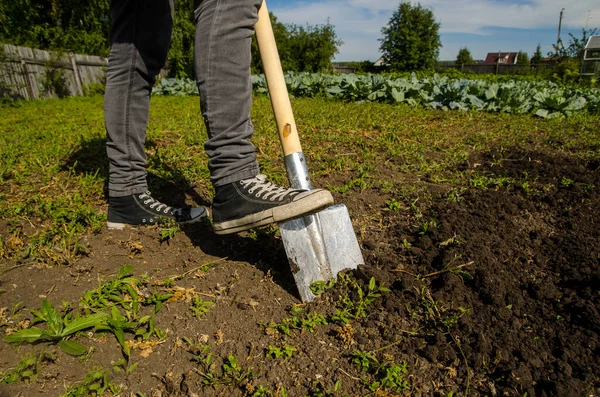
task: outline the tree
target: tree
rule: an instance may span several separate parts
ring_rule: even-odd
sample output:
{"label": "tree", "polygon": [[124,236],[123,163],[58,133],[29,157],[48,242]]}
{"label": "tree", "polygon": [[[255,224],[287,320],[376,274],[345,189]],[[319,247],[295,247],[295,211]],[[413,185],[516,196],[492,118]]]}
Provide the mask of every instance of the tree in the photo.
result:
{"label": "tree", "polygon": [[[110,0],[0,0],[0,42],[42,49],[105,56],[109,55],[109,33],[110,25],[109,4]],[[330,24],[298,26],[281,24],[274,15],[270,15],[284,70],[320,72],[329,69],[331,61],[342,43],[336,36],[334,26]],[[196,26],[194,14],[196,0],[174,0],[174,21],[172,37],[167,63],[170,77],[193,77],[194,46]],[[254,40],[252,47],[253,60],[252,71],[262,71],[258,49]]]}
{"label": "tree", "polygon": [[570,38],[569,41],[569,45],[566,50],[569,57],[574,58],[580,61],[583,59],[585,48],[590,37],[597,33],[597,29],[595,28],[593,29],[582,29],[582,34],[581,39],[577,38],[571,33],[569,33]]}
{"label": "tree", "polygon": [[168,56],[168,66],[170,76],[178,78],[193,78],[194,49],[196,26],[194,12],[194,0],[175,0],[174,11],[174,18],[170,49]]}
{"label": "tree", "polygon": [[553,45],[555,52],[547,54],[550,56],[561,61],[569,59],[580,61],[582,60],[587,42],[588,42],[589,38],[597,33],[597,29],[596,28],[592,29],[582,29],[582,35],[580,39],[571,33],[569,33],[570,38],[568,47]]}
{"label": "tree", "polygon": [[[301,26],[293,24],[284,25],[270,12],[271,22],[283,70],[300,72],[304,71],[313,72],[325,71],[330,69],[332,60],[342,42],[336,37],[334,26],[328,22],[322,25],[311,25]],[[263,69],[258,47],[254,38],[252,48],[252,72],[261,73]]]}
{"label": "tree", "polygon": [[521,50],[520,50],[517,55],[517,64],[529,64],[529,57],[527,53]]}
{"label": "tree", "polygon": [[338,46],[343,43],[336,36],[334,28],[328,21],[326,24],[313,26],[309,25],[305,27],[296,25],[289,25],[288,54],[291,57],[287,60],[290,64],[290,70],[298,71],[319,72],[329,70],[331,66],[331,61],[338,50]]}
{"label": "tree", "polygon": [[108,0],[90,0],[85,2],[77,0],[23,0],[19,1],[1,1],[0,6],[0,42],[33,47],[41,49],[60,50],[97,55],[107,55],[109,46],[108,39],[109,33]]}
{"label": "tree", "polygon": [[401,2],[398,8],[393,14],[387,26],[382,28],[383,38],[379,39],[381,43],[380,48],[385,62],[390,69],[398,71],[410,71],[426,69],[433,69],[436,63],[441,45],[439,30],[440,24],[436,22],[432,11],[423,7],[419,4],[414,6],[407,2]]}
{"label": "tree", "polygon": [[[277,17],[270,11],[269,14],[277,47],[283,70],[290,70],[286,60],[290,57],[287,44],[289,33],[286,27],[283,23],[279,22]],[[251,54],[252,54],[251,69],[253,74],[259,74],[263,72],[263,67],[257,42],[256,37],[253,35]]]}
{"label": "tree", "polygon": [[541,46],[542,45],[538,44],[534,53],[532,57],[531,58],[530,63],[534,65],[540,64],[543,58],[541,50]]}
{"label": "tree", "polygon": [[474,63],[473,59],[470,52],[468,48],[464,47],[459,50],[456,61],[457,64],[470,64]]}

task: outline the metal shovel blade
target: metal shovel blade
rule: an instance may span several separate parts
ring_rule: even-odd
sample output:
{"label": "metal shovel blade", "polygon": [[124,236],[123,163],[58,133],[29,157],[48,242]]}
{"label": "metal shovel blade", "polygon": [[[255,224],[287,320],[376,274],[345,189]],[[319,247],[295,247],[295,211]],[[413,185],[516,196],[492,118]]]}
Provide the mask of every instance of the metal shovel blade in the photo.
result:
{"label": "metal shovel blade", "polygon": [[[328,281],[342,269],[354,269],[363,262],[362,257],[346,207],[342,205],[336,205],[323,210],[314,215],[304,217],[279,223],[282,239],[302,301],[312,301],[315,297],[309,287],[316,281]],[[278,53],[267,7],[263,0],[255,30],[268,87],[284,155],[284,160],[290,185],[293,189],[311,190],[312,188],[305,159],[303,154]]]}
{"label": "metal shovel blade", "polygon": [[280,233],[299,293],[303,302],[312,301],[315,297],[310,288],[315,281],[326,281],[336,277],[337,273],[345,269],[355,269],[364,262],[352,225],[346,205],[335,205],[322,210],[316,214],[279,223]]}

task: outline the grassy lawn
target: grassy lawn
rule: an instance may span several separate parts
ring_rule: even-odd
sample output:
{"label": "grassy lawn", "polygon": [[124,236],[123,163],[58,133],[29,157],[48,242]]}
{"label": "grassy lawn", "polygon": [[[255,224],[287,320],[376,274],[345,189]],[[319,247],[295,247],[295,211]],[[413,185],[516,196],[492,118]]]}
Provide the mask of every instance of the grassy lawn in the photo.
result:
{"label": "grassy lawn", "polygon": [[[299,99],[293,101],[299,131],[315,184],[328,187],[342,196],[367,187],[398,195],[417,189],[425,183],[439,185],[441,194],[472,186],[527,182],[525,175],[521,181],[485,180],[485,176],[461,171],[458,165],[467,160],[471,151],[483,152],[499,148],[525,145],[542,148],[547,147],[592,158],[598,156],[600,117],[578,116],[550,121],[524,116],[470,112],[447,112],[381,104],[349,104],[316,99]],[[105,137],[101,97],[19,103],[18,107],[3,108],[0,123],[0,216],[4,225],[0,242],[0,254],[3,258],[65,265],[87,248],[78,244],[78,237],[86,233],[99,233],[105,219],[104,187],[107,179],[107,163],[104,147]],[[151,189],[172,188],[186,191],[192,187],[206,202],[210,202],[212,193],[203,145],[206,138],[206,130],[199,115],[198,97],[154,97],[147,135],[148,168]],[[263,172],[280,184],[286,181],[272,112],[267,98],[257,97],[252,115],[256,131],[254,140]]]}

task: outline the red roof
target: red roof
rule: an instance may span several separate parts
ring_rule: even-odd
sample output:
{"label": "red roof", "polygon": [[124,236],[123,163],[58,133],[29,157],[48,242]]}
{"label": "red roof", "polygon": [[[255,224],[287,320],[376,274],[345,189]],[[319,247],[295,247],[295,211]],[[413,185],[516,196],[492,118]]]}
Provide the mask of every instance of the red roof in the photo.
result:
{"label": "red roof", "polygon": [[504,64],[517,64],[517,58],[518,52],[497,52],[493,53],[491,52],[487,54],[484,64],[495,64],[499,63]]}

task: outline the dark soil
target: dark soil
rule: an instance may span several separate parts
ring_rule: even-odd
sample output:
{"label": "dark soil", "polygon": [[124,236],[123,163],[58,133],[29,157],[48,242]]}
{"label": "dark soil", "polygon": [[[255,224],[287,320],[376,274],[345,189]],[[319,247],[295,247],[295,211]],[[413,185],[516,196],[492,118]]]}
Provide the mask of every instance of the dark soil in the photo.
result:
{"label": "dark soil", "polygon": [[[204,396],[253,395],[261,385],[273,395],[283,396],[282,385],[289,396],[376,395],[454,396],[598,396],[600,392],[600,178],[598,161],[584,161],[566,154],[533,152],[515,148],[474,154],[460,168],[468,175],[484,175],[491,181],[501,177],[512,182],[458,190],[453,201],[434,184],[414,209],[406,201],[398,211],[388,209],[386,203],[393,195],[370,189],[337,197],[349,207],[363,250],[366,265],[350,273],[364,288],[372,276],[390,288],[367,311],[368,316],[351,321],[347,328],[332,323],[315,326],[314,332],[294,330],[289,336],[275,334],[266,326],[290,316],[289,309],[299,301],[282,246],[271,229],[230,237],[216,237],[207,226],[186,229],[169,242],[161,242],[156,229],[129,229],[122,232],[106,231],[87,238],[90,253],[68,268],[25,264],[1,275],[0,309],[22,301],[26,309],[38,309],[43,297],[58,305],[64,300],[76,306],[81,296],[126,263],[134,266],[136,277],[146,273],[152,281],[190,272],[175,285],[194,289],[216,304],[202,318],[194,318],[186,301],[167,303],[157,316],[157,326],[168,331],[167,338],[145,358],[135,349],[130,360],[139,364],[129,375],[113,370],[112,383],[122,385],[121,395],[193,395]],[[111,369],[123,356],[113,335],[83,334],[76,339],[95,349],[87,360],[72,357],[47,344],[12,346],[0,342],[0,373],[14,367],[24,353],[56,350],[54,361],[43,365],[34,384],[0,385],[0,396],[62,395],[66,386],[81,381],[93,365]],[[375,379],[358,369],[351,356],[356,350],[373,352],[380,362],[407,362],[407,390],[381,389],[373,393],[359,379]],[[203,386],[202,365],[192,360],[199,352],[182,339],[210,344],[217,373],[228,355],[235,355],[240,366],[252,369],[253,376],[234,386]],[[304,313],[334,314],[342,286],[337,285],[310,304],[302,306]],[[268,346],[294,346],[297,350],[291,358],[274,359],[264,355]],[[333,393],[335,380],[341,382],[341,389]],[[335,184],[335,180],[321,180],[320,185]],[[206,272],[196,269],[210,263]]]}

